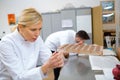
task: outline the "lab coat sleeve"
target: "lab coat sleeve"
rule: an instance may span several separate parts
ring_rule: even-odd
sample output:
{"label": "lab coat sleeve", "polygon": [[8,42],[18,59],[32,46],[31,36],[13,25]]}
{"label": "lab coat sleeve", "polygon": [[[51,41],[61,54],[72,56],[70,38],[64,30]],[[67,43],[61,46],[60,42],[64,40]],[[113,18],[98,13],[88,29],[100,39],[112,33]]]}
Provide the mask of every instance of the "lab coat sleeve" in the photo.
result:
{"label": "lab coat sleeve", "polygon": [[14,80],[42,80],[42,77],[40,73],[40,67],[34,68],[28,70],[24,69],[24,65],[23,65],[21,60],[19,58],[17,54],[14,53],[16,52],[14,52],[12,44],[11,44],[7,42],[4,42],[0,43],[0,59],[1,61],[4,65],[6,69],[12,78]]}
{"label": "lab coat sleeve", "polygon": [[42,37],[38,38],[41,39],[39,41],[40,43],[40,47],[39,51],[40,49],[39,54],[39,62],[40,60],[43,65],[48,59],[49,59],[52,54],[50,50],[45,44],[41,38]]}

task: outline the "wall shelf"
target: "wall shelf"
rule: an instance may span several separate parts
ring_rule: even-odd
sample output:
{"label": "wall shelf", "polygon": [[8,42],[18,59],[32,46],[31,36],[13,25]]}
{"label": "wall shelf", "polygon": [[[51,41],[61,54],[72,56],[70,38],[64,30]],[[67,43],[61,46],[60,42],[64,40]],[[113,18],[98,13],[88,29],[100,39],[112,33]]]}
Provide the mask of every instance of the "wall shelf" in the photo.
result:
{"label": "wall shelf", "polygon": [[[111,41],[113,37],[114,39],[115,40],[116,32],[116,19],[115,6],[115,0],[100,0],[100,2],[102,9],[102,19],[103,31],[103,35],[104,43],[103,43],[105,48],[108,48],[108,45],[107,47],[105,43],[106,43],[105,37],[107,36],[110,36],[110,41],[113,42]],[[111,47],[112,49],[112,45],[113,45],[111,42]],[[115,41],[114,40],[114,42],[115,45]]]}

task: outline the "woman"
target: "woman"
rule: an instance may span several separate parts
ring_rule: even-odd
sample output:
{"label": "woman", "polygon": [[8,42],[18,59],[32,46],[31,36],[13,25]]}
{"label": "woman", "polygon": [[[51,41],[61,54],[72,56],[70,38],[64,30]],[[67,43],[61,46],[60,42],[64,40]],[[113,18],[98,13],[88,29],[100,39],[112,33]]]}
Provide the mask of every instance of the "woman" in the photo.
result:
{"label": "woman", "polygon": [[[62,57],[61,53],[56,53],[51,54],[51,51],[44,45],[43,41],[39,35],[42,28],[42,18],[40,14],[33,8],[30,8],[23,10],[18,20],[18,25],[16,31],[8,35],[3,38],[2,39],[0,43],[0,80],[42,80],[46,75],[49,70],[54,68],[63,66],[63,55]],[[40,60],[43,65],[41,66],[36,67],[38,59]]]}

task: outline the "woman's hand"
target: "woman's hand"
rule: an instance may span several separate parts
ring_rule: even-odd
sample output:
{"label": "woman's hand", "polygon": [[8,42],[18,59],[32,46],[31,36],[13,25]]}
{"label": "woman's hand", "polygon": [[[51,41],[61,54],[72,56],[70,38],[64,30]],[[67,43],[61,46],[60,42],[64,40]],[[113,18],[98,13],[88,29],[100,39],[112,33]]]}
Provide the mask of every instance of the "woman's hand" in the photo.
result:
{"label": "woman's hand", "polygon": [[60,50],[62,51],[58,51],[62,53],[65,58],[68,58],[69,56],[69,52],[68,52],[64,50]]}
{"label": "woman's hand", "polygon": [[44,64],[43,64],[41,68],[44,74],[45,74],[51,69],[59,67],[63,67],[64,63],[64,59],[63,54],[62,52],[54,52],[48,61]]}
{"label": "woman's hand", "polygon": [[49,64],[51,68],[62,67],[64,65],[64,61],[63,54],[62,52],[54,52],[49,60]]}

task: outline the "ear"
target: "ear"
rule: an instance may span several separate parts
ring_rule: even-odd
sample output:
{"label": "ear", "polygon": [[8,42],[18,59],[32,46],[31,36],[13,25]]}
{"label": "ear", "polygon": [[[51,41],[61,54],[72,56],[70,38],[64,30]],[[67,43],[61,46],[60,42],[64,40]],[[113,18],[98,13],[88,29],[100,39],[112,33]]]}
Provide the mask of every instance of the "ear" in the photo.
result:
{"label": "ear", "polygon": [[22,24],[18,24],[19,29],[20,28],[23,27]]}
{"label": "ear", "polygon": [[19,24],[18,25],[18,31],[20,31],[23,27],[23,25]]}

